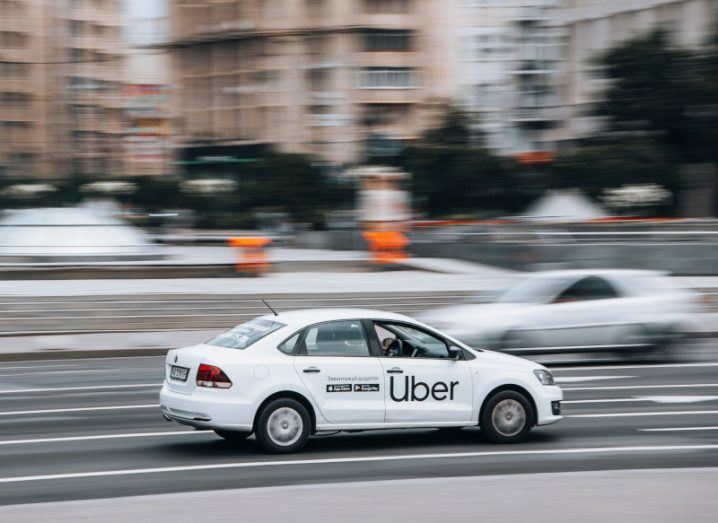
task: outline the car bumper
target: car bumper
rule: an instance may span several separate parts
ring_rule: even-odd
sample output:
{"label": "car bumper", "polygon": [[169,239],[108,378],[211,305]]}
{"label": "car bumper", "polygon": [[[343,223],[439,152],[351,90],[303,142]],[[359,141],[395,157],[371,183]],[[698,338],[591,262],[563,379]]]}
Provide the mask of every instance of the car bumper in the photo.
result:
{"label": "car bumper", "polygon": [[562,419],[561,410],[561,402],[563,399],[563,392],[559,386],[544,386],[534,397],[536,403],[537,413],[536,425],[547,425],[555,423]]}
{"label": "car bumper", "polygon": [[202,429],[219,429],[241,431],[251,431],[253,427],[255,410],[252,400],[235,394],[227,390],[217,389],[196,389],[190,394],[183,394],[170,390],[165,382],[160,393],[160,403],[163,416],[172,421]]}

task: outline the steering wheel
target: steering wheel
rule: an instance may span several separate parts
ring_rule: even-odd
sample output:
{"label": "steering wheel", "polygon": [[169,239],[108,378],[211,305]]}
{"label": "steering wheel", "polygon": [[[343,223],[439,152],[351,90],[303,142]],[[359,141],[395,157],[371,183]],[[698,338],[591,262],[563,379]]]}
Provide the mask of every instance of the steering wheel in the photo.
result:
{"label": "steering wheel", "polygon": [[413,358],[420,356],[426,353],[427,349],[419,345],[415,345],[413,349],[411,356]]}

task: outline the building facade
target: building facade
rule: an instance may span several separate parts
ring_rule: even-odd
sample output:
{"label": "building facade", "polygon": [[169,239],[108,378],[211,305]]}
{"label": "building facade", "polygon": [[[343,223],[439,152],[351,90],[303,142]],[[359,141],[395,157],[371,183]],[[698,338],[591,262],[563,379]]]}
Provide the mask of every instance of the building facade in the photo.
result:
{"label": "building facade", "polygon": [[60,0],[53,2],[38,0],[0,0],[0,7],[0,154],[0,170],[4,175],[16,178],[43,178],[64,177],[74,174],[103,177],[124,174],[124,154],[123,150],[124,116],[121,96],[124,79],[123,47],[121,33],[123,20],[120,0]]}
{"label": "building facade", "polygon": [[452,69],[443,56],[450,51],[447,37],[450,27],[443,3],[423,0],[263,0],[220,1],[176,0],[171,3],[170,30],[178,154],[183,161],[203,169],[202,162],[242,160],[267,146],[286,152],[315,154],[334,165],[358,162],[367,154],[389,152],[407,140],[417,137],[433,117],[432,110],[441,100],[453,97],[453,83],[445,82]]}

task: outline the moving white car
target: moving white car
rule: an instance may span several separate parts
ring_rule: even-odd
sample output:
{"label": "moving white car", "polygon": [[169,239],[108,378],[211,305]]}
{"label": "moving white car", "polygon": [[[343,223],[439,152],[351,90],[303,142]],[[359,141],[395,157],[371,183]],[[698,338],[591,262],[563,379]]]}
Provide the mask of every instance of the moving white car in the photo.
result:
{"label": "moving white car", "polygon": [[549,271],[534,273],[520,279],[490,303],[480,303],[480,297],[463,303],[435,309],[418,316],[421,320],[472,346],[487,348],[521,355],[569,353],[609,353],[626,358],[651,355],[669,356],[669,352],[677,348],[679,342],[692,334],[699,326],[697,313],[704,312],[704,298],[698,293],[680,286],[676,280],[659,271],[617,270],[583,270]]}
{"label": "moving white car", "polygon": [[516,357],[472,348],[404,315],[379,311],[352,309],[322,309],[285,312],[263,316],[238,326],[204,344],[169,351],[166,358],[166,376],[159,398],[165,418],[201,429],[213,429],[220,437],[239,441],[253,433],[262,447],[272,453],[298,452],[316,432],[409,428],[441,428],[479,426],[492,442],[511,443],[524,440],[533,426],[554,423],[561,419],[562,390],[556,385],[550,372],[539,364]]}

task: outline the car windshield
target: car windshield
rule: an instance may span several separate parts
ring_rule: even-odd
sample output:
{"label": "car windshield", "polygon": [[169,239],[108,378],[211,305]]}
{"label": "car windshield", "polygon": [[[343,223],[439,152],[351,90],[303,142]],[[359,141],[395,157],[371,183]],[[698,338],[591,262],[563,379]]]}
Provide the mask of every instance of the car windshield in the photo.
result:
{"label": "car windshield", "polygon": [[547,303],[558,291],[565,282],[563,278],[530,277],[522,280],[510,287],[498,297],[495,301],[499,303]]}
{"label": "car windshield", "polygon": [[285,326],[281,323],[264,319],[253,319],[253,320],[237,326],[221,334],[210,341],[206,344],[235,349],[245,349],[273,332]]}

